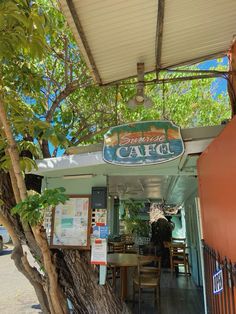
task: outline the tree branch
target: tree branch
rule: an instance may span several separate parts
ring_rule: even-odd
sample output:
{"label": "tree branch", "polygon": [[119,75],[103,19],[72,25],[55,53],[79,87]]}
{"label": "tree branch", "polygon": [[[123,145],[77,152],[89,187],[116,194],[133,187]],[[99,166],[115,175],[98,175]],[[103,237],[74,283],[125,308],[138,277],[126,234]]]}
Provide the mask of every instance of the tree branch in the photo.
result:
{"label": "tree branch", "polygon": [[64,61],[64,66],[65,78],[65,82],[67,86],[69,82],[68,75],[68,62],[67,64],[68,60],[68,39],[66,36],[64,39],[64,50],[65,54]]}
{"label": "tree branch", "polygon": [[47,122],[51,122],[53,115],[55,111],[59,106],[61,102],[65,99],[76,90],[79,88],[84,88],[90,85],[90,81],[83,84],[80,84],[79,80],[75,80],[70,83],[69,82],[66,86],[56,98],[53,102],[52,106],[51,106],[46,115],[46,120]]}
{"label": "tree branch", "polygon": [[228,85],[227,83],[228,92],[230,100],[231,108],[231,113],[232,119],[236,112],[236,76],[235,72],[236,68],[236,38],[234,38],[230,48],[228,52],[229,65],[229,69],[230,73],[228,75]]}
{"label": "tree branch", "polygon": [[93,136],[95,136],[102,133],[103,132],[107,131],[111,128],[109,127],[105,127],[107,128],[104,128],[96,132],[91,133],[87,134],[79,139],[78,141],[74,143],[74,145],[78,145],[80,143],[89,139]]}

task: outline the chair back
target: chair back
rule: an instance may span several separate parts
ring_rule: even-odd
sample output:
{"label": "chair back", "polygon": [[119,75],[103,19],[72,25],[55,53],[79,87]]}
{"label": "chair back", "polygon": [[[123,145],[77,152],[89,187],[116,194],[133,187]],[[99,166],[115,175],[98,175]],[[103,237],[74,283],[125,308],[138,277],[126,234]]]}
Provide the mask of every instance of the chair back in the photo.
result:
{"label": "chair back", "polygon": [[121,237],[121,241],[127,243],[132,244],[130,243],[134,243],[134,239],[132,234],[122,234]]}
{"label": "chair back", "polygon": [[113,253],[124,253],[125,251],[125,243],[123,242],[111,242],[113,243],[109,243],[110,248],[110,252]]}
{"label": "chair back", "polygon": [[145,256],[157,255],[157,253],[156,246],[154,246],[150,244],[146,245],[139,245],[138,250],[139,255],[147,255]]}
{"label": "chair back", "polygon": [[170,254],[170,260],[171,270],[173,273],[175,266],[183,265],[184,267],[184,269],[185,275],[190,274],[190,267],[189,263],[188,254],[186,251],[186,244],[184,243],[171,243],[170,248],[169,246]]}
{"label": "chair back", "polygon": [[138,258],[138,276],[150,276],[151,273],[154,276],[160,277],[161,267],[161,257],[159,256],[149,256],[139,255]]}
{"label": "chair back", "polygon": [[186,238],[180,238],[172,237],[172,239],[171,239],[173,243],[186,243]]}
{"label": "chair back", "polygon": [[184,256],[186,253],[186,244],[184,243],[178,243],[172,242],[169,247],[170,249],[170,253],[172,257],[177,256]]}
{"label": "chair back", "polygon": [[155,302],[157,301],[159,305],[160,299],[160,285],[161,263],[161,257],[159,256],[152,256],[138,255],[138,267],[136,275],[134,276],[133,283],[133,301],[135,298],[135,292],[136,288],[138,288],[139,302],[139,309],[138,313],[141,313],[141,293],[142,289],[155,289]]}

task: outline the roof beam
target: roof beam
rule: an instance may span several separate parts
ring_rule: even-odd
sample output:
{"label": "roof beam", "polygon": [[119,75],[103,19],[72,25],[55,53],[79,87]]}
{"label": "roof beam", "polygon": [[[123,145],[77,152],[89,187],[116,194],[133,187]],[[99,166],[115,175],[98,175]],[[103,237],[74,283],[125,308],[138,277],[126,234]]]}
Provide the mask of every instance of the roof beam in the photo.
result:
{"label": "roof beam", "polygon": [[165,0],[158,0],[158,13],[157,17],[156,36],[156,45],[155,49],[156,59],[156,70],[157,72],[160,68],[161,70],[161,58],[162,50],[163,34],[164,16],[164,14]]}
{"label": "roof beam", "polygon": [[84,33],[83,28],[76,10],[73,0],[66,0],[68,7],[72,16],[77,30],[85,50],[87,54],[88,59],[90,63],[93,73],[97,83],[100,85],[102,85],[102,81],[97,68],[91,51],[87,41],[86,37]]}

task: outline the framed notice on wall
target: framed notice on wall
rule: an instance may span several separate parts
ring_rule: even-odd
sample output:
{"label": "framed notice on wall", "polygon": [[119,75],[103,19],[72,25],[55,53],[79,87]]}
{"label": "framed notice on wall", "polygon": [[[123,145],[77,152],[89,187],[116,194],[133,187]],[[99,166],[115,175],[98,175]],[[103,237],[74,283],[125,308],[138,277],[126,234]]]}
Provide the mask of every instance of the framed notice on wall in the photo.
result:
{"label": "framed notice on wall", "polygon": [[52,219],[51,237],[50,244],[51,247],[65,247],[69,248],[90,249],[90,244],[91,218],[91,208],[90,195],[71,195],[66,203],[56,206],[53,212]]}

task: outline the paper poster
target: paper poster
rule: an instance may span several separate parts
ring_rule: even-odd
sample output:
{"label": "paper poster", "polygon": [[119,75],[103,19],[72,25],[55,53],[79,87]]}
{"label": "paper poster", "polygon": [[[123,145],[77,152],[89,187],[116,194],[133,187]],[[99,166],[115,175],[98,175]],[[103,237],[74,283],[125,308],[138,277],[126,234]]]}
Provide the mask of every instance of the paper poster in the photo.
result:
{"label": "paper poster", "polygon": [[60,246],[75,246],[86,247],[89,245],[88,240],[88,228],[90,227],[89,220],[89,197],[72,197],[64,204],[57,205],[55,209],[53,229],[52,237],[52,241],[51,245]]}
{"label": "paper poster", "polygon": [[108,226],[106,225],[102,226],[98,225],[94,226],[93,227],[93,236],[97,238],[100,238],[104,239],[108,238]]}
{"label": "paper poster", "polygon": [[107,240],[105,239],[93,239],[92,242],[91,262],[91,264],[103,265],[107,265]]}

